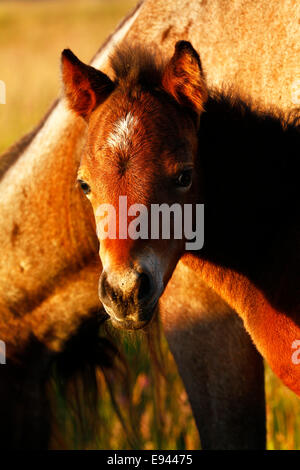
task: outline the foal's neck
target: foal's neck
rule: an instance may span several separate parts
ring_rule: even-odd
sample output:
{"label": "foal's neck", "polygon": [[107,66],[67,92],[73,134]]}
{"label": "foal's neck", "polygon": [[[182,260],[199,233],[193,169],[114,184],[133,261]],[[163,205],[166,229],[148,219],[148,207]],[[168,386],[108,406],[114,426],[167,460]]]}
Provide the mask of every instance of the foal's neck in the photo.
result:
{"label": "foal's neck", "polygon": [[262,114],[255,112],[244,103],[220,95],[210,98],[200,124],[198,169],[199,181],[199,200],[205,204],[205,233],[203,249],[186,255],[182,261],[187,264],[243,318],[244,324],[258,349],[285,384],[300,396],[300,367],[292,361],[293,346],[300,335],[299,274],[300,257],[299,242],[300,237],[297,195],[296,151],[299,146],[299,126],[297,122],[284,126],[280,120],[270,114]]}
{"label": "foal's neck", "polygon": [[[298,206],[298,174],[296,170],[296,149],[299,148],[300,136],[299,116],[294,122],[286,123],[271,113],[261,113],[253,110],[251,106],[237,99],[220,94],[212,94],[206,106],[206,112],[202,115],[199,133],[199,147],[198,170],[200,179],[199,186],[199,200],[205,204],[205,239],[203,249],[196,255],[213,263],[222,268],[228,268],[244,275],[262,288],[264,292],[271,291],[279,282],[283,272],[287,272],[287,265],[293,277],[296,268],[297,238],[299,233]],[[290,298],[294,297],[295,292],[291,292]]]}

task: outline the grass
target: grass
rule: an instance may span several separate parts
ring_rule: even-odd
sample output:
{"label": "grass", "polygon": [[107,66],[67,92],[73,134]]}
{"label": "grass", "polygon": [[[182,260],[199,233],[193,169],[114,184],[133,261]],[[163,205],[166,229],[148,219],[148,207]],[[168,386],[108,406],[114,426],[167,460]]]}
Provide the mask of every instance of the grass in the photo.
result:
{"label": "grass", "polygon": [[136,0],[79,0],[11,1],[1,0],[0,7],[0,79],[6,83],[6,105],[0,105],[0,129],[2,129],[0,141],[0,153],[33,127],[37,123],[60,92],[60,53],[65,48],[70,48],[84,61],[89,62],[106,37],[110,34],[125,14],[136,4]]}
{"label": "grass", "polygon": [[[68,46],[84,61],[89,61],[103,41],[123,17],[136,4],[135,0],[77,0],[9,1],[1,0],[0,11],[0,79],[6,83],[7,91],[6,105],[0,105],[0,153],[31,129],[37,123],[60,92],[59,63],[60,51]],[[153,395],[153,377],[147,351],[143,346],[143,341],[125,342],[125,347],[132,370],[135,386],[133,395],[140,440],[139,447],[149,449],[192,449],[199,448],[199,440],[187,398],[168,347],[164,341],[164,355],[167,359],[168,382],[162,384],[162,405],[163,427],[159,430]],[[300,449],[300,400],[280,383],[267,366],[266,369],[268,449]],[[108,391],[104,388],[100,412],[103,429],[110,431],[105,433],[99,429],[99,434],[96,439],[91,439],[84,447],[89,448],[123,449],[128,447],[126,436],[112,406]],[[53,447],[76,448],[80,446],[76,421],[72,413],[67,412],[66,404],[54,382],[55,393],[54,400],[58,418],[58,425],[67,431],[65,441],[53,442]]]}
{"label": "grass", "polygon": [[[110,395],[101,375],[98,378],[100,382],[101,396],[99,408],[100,416],[98,431],[90,436],[88,432],[81,433],[82,423],[87,430],[90,416],[81,416],[81,420],[78,419],[78,414],[73,412],[72,399],[72,394],[68,395],[71,402],[66,403],[65,397],[58,386],[58,382],[54,379],[51,384],[52,407],[57,417],[53,434],[55,438],[52,442],[52,448],[79,449],[103,449],[122,450],[134,448],[139,449],[170,449],[191,450],[200,448],[200,439],[193,418],[186,393],[177,372],[175,364],[165,341],[163,341],[163,352],[167,380],[160,378],[160,395],[161,413],[158,413],[157,404],[155,398],[155,379],[148,349],[142,334],[129,334],[124,339],[116,333],[115,338],[118,345],[122,340],[122,348],[125,353],[129,364],[133,386],[132,401],[132,409],[133,427],[137,432],[133,446],[129,442],[111,401]],[[118,401],[121,405],[125,423],[129,422],[129,410],[126,406],[126,400],[121,387],[117,394]]]}

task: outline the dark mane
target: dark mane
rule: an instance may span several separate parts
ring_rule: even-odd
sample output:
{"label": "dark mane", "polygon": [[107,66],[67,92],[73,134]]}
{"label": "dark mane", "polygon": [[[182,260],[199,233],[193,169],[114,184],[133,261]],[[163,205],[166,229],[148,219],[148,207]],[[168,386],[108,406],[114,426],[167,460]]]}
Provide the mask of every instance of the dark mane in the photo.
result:
{"label": "dark mane", "polygon": [[297,107],[287,112],[285,112],[277,107],[271,106],[264,108],[255,103],[249,96],[241,96],[238,89],[231,87],[223,87],[220,91],[213,88],[209,89],[209,99],[205,107],[206,111],[215,112],[219,114],[227,115],[229,120],[233,119],[236,121],[239,119],[248,124],[251,123],[271,127],[273,131],[277,127],[284,131],[290,129],[300,133],[300,107]]}
{"label": "dark mane", "polygon": [[[295,209],[298,202],[297,155],[300,133],[300,110],[296,109],[287,114],[275,109],[267,111],[257,110],[256,106],[250,101],[245,101],[230,91],[211,91],[203,113],[201,117],[199,132],[199,161],[201,165],[205,183],[204,188],[206,201],[214,200],[218,195],[223,194],[223,204],[244,207],[253,207],[265,219],[264,208],[273,207],[275,211],[281,209],[285,215]],[[244,209],[241,213],[247,213]]]}
{"label": "dark mane", "polygon": [[160,86],[162,78],[162,74],[164,67],[164,61],[161,55],[148,46],[148,47],[137,45],[133,47],[126,43],[116,48],[116,49],[110,59],[110,63],[114,73],[116,82],[121,85],[126,83],[126,86],[134,87],[153,88]]}
{"label": "dark mane", "polygon": [[264,111],[260,110],[249,100],[241,99],[237,93],[230,90],[215,91],[211,90],[201,120],[199,136],[202,163],[212,177],[212,181],[206,176],[206,185],[214,194],[216,186],[225,196],[227,201],[236,201],[236,193],[244,203],[247,197],[251,199],[251,204],[256,203],[259,207],[263,204],[290,207],[297,199],[297,149],[299,145],[300,129],[300,112],[299,108],[286,113],[274,108]]}

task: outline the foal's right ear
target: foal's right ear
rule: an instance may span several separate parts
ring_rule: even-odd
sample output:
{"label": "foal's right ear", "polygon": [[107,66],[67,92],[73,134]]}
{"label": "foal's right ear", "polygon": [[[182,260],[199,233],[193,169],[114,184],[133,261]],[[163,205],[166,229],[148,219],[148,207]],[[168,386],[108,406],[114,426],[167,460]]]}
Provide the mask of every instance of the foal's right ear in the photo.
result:
{"label": "foal's right ear", "polygon": [[62,53],[61,62],[64,93],[67,99],[70,109],[86,119],[90,116],[91,112],[107,98],[114,88],[114,84],[107,75],[96,69],[80,61],[69,49],[65,49]]}

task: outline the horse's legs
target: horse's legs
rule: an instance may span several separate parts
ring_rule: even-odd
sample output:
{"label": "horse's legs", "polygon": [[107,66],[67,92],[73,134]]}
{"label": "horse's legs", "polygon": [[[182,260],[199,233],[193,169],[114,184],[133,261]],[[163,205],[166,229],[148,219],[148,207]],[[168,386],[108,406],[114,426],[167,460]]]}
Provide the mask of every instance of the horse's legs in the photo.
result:
{"label": "horse's legs", "polygon": [[203,449],[255,449],[264,448],[266,439],[265,420],[264,373],[262,358],[256,350],[244,328],[241,319],[215,293],[199,281],[195,282],[193,273],[179,263],[171,279],[161,300],[160,313],[167,339],[187,391],[201,439]]}

